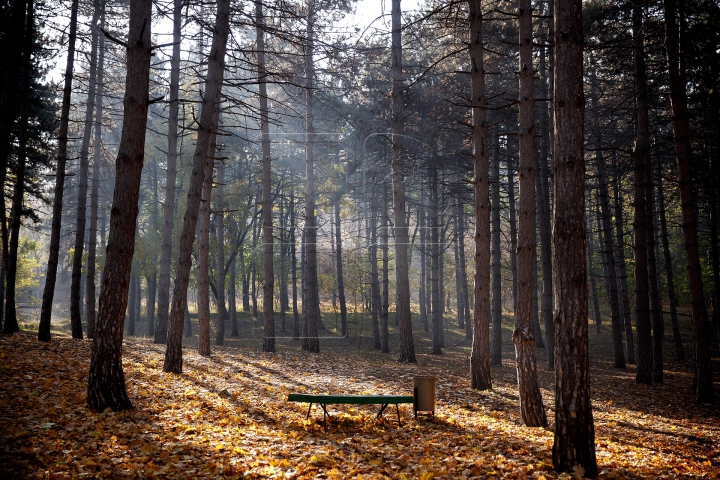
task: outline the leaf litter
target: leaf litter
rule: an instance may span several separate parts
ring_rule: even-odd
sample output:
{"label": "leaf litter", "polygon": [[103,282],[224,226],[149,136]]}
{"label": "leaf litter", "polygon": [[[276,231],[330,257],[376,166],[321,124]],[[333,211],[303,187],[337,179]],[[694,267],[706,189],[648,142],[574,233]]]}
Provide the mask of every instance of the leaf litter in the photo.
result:
{"label": "leaf litter", "polygon": [[[162,373],[164,347],[139,339],[125,339],[123,362],[128,392],[135,408],[124,412],[95,412],[84,406],[92,341],[57,336],[48,344],[38,342],[32,334],[0,336],[0,478],[454,478],[559,478],[582,477],[582,468],[560,475],[552,470],[553,374],[539,368],[539,378],[551,428],[527,428],[520,421],[514,368],[509,358],[493,370],[493,391],[479,392],[469,388],[468,348],[447,349],[444,356],[418,354],[417,364],[396,363],[393,357],[346,347],[313,354],[301,352],[294,343],[281,346],[281,352],[267,355],[256,348],[214,347],[212,357],[201,357],[192,348],[184,348],[184,374],[177,375]],[[633,370],[617,371],[606,362],[594,361],[591,372],[597,458],[601,478],[719,478],[720,466],[720,423],[716,409],[695,405],[691,396],[692,376],[683,364],[669,364],[664,385],[635,385]],[[414,418],[411,405],[400,405],[403,424],[398,427],[394,408],[375,420],[376,406],[330,405],[327,430],[323,429],[321,408],[314,406],[307,420],[308,405],[286,402],[288,392],[328,394],[412,394],[413,376],[430,374],[437,376],[436,415]]]}

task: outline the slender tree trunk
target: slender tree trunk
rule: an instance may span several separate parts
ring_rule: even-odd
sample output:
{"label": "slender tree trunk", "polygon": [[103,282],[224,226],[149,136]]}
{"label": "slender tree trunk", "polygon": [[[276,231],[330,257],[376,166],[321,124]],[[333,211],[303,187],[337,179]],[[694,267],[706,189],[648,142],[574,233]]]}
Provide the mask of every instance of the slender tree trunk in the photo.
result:
{"label": "slender tree trunk", "polygon": [[[552,247],[551,209],[548,161],[552,135],[551,121],[552,102],[548,102],[548,107],[541,110],[541,121],[542,129],[540,155],[537,161],[538,165],[538,188],[540,255],[542,267],[542,323],[545,329],[546,347],[546,367],[549,371],[554,369],[555,357],[555,328],[553,318],[553,300]],[[542,43],[539,70],[540,76],[543,81],[543,90],[542,94],[549,98],[552,97],[553,87],[553,69],[554,61],[553,54],[549,55],[549,72],[546,72],[544,37],[545,31],[541,28],[539,39]],[[548,24],[549,24],[548,37],[552,42],[553,34],[553,19],[554,1],[550,0],[548,5],[550,10]],[[545,15],[544,4],[539,2],[539,15]]]}
{"label": "slender tree trunk", "polygon": [[368,227],[370,231],[369,239],[370,243],[368,251],[369,255],[371,292],[371,319],[373,334],[373,349],[381,350],[380,318],[381,312],[380,278],[379,278],[377,253],[378,241],[377,229],[378,219],[378,206],[377,193],[374,188],[377,185],[376,176],[372,174],[372,179],[365,179],[370,181],[371,187],[369,211],[370,210]]}
{"label": "slender tree trunk", "polygon": [[115,411],[133,408],[126,390],[121,358],[124,316],[127,304],[127,298],[135,238],[134,233],[138,211],[139,190],[144,154],[146,125],[149,102],[149,79],[151,48],[151,21],[152,3],[148,0],[131,0],[130,9],[123,125],[116,163],[116,178],[105,264],[100,291],[98,315],[88,378],[87,406],[96,411],[102,411],[108,407]]}
{"label": "slender tree trunk", "polygon": [[627,283],[627,273],[625,257],[623,209],[620,200],[620,184],[617,163],[614,155],[613,158],[613,163],[616,179],[614,183],[614,207],[616,222],[615,222],[619,271],[619,279],[623,311],[623,324],[626,337],[627,355],[629,365],[635,364],[635,353],[633,333],[632,329],[631,310],[629,298],[629,291]]}
{"label": "slender tree trunk", "polygon": [[126,330],[128,336],[135,336],[136,317],[135,314],[135,304],[137,300],[136,277],[134,273],[131,273],[130,279],[128,300],[127,313],[127,318],[128,318]]}
{"label": "slender tree trunk", "polygon": [[[510,258],[512,281],[512,297],[513,315],[516,311],[517,297],[517,246],[518,242],[517,235],[517,220],[515,188],[515,169],[514,160],[509,148],[506,151],[507,179],[509,214],[510,236]],[[495,149],[497,153],[499,159],[499,149]],[[499,183],[499,176],[497,182]]]}
{"label": "slender tree trunk", "polygon": [[[286,215],[284,210],[285,204],[284,198],[281,195],[279,202],[279,226],[278,224],[280,245],[279,252],[280,256],[279,261],[280,271],[278,277],[279,285],[280,319],[282,333],[286,333],[286,313],[289,307],[289,301],[287,293],[287,274],[286,270],[287,258],[287,248],[285,235],[286,233]],[[335,301],[332,303],[335,305]]]}
{"label": "slender tree trunk", "polygon": [[659,383],[663,383],[663,350],[662,343],[664,335],[661,295],[658,281],[655,233],[655,220],[654,195],[652,181],[652,167],[649,156],[646,156],[647,163],[645,167],[646,182],[645,183],[646,213],[645,219],[646,223],[646,241],[648,268],[650,303],[650,309],[652,324],[652,345],[653,353],[652,380]]}
{"label": "slender tree trunk", "polygon": [[584,140],[583,45],[582,0],[559,0],[554,15],[554,57],[555,61],[553,102],[554,128],[553,162],[555,203],[553,225],[555,308],[555,366],[556,376],[555,399],[555,433],[553,449],[553,465],[558,472],[567,472],[579,465],[587,478],[594,478],[598,474],[594,442],[594,429],[590,393],[588,349],[586,248],[585,237],[585,207],[584,194],[585,170],[583,146]]}
{"label": "slender tree trunk", "polygon": [[457,325],[459,329],[464,330],[465,326],[464,309],[464,302],[462,286],[462,275],[460,257],[460,250],[462,242],[461,229],[460,206],[459,208],[460,202],[456,205],[453,217],[455,224],[455,237],[453,241],[453,250],[456,269],[455,270],[455,286]]}
{"label": "slender tree trunk", "polygon": [[224,198],[225,167],[223,159],[220,159],[217,167],[217,177],[216,200],[217,204],[216,219],[217,249],[217,300],[218,310],[216,338],[215,345],[224,345],[225,331],[228,315],[226,306],[225,279],[226,274],[225,263],[225,252],[224,247],[225,243]]}
{"label": "slender tree trunk", "polygon": [[171,61],[169,99],[168,136],[168,146],[166,166],[165,196],[163,206],[163,220],[158,289],[158,320],[153,343],[162,344],[167,343],[168,316],[170,301],[170,283],[172,252],[172,237],[174,225],[175,197],[177,170],[178,112],[179,104],[180,50],[183,0],[174,0],[173,7],[173,47]]}
{"label": "slender tree trunk", "polygon": [[398,361],[407,362],[416,362],[412,329],[410,303],[408,248],[409,242],[408,227],[406,219],[405,174],[404,144],[402,135],[404,130],[403,111],[403,64],[401,34],[401,9],[400,0],[392,0],[392,94],[392,148],[391,167],[393,198],[395,246],[396,286],[396,309],[399,338]]}
{"label": "slender tree trunk", "polygon": [[[539,299],[541,294],[538,271],[538,261],[537,246],[538,242],[537,227],[534,232],[533,244],[537,247],[536,248],[533,260],[533,278],[534,284],[532,313],[535,332],[536,344],[537,348],[542,349],[546,348],[540,323],[539,308]],[[537,190],[537,168],[536,170],[536,192]],[[538,219],[539,215],[536,215],[536,224]],[[537,210],[537,201],[536,203],[536,212]]]}
{"label": "slender tree trunk", "polygon": [[[601,328],[601,316],[599,302],[597,292],[597,288],[595,274],[593,266],[594,250],[594,242],[592,228],[592,222],[588,221],[587,234],[587,247],[588,277],[590,281],[590,299],[593,306],[594,320],[596,327],[596,331],[599,335]],[[589,192],[588,193],[588,197],[590,197]]]}
{"label": "slender tree trunk", "polygon": [[381,321],[381,353],[390,353],[389,344],[389,269],[389,217],[388,206],[390,193],[389,192],[388,184],[385,180],[383,183],[383,193],[381,215],[381,232],[382,254],[382,298]]}
{"label": "slender tree trunk", "polygon": [[149,338],[154,338],[155,318],[155,307],[157,288],[157,272],[156,270],[150,275],[146,276],[147,288],[147,303],[148,333]]}
{"label": "slender tree trunk", "polygon": [[191,176],[188,188],[186,211],[183,220],[175,282],[172,298],[172,302],[164,367],[165,372],[182,373],[182,348],[183,314],[187,301],[187,292],[191,262],[191,254],[194,241],[200,203],[202,185],[207,172],[212,173],[212,159],[207,156],[211,133],[216,130],[215,111],[219,107],[224,68],[224,62],[229,26],[229,0],[217,0],[217,14],[209,60],[205,94],[202,101],[202,108],[198,122],[198,134],[193,159]]}
{"label": "slender tree trunk", "polygon": [[599,119],[598,98],[595,81],[593,76],[591,95],[592,108],[596,118],[593,130],[593,134],[596,145],[595,155],[598,183],[598,201],[600,205],[602,220],[603,255],[607,265],[608,289],[610,307],[614,355],[614,368],[626,368],[622,336],[622,320],[620,314],[620,301],[618,293],[614,249],[612,238],[612,215],[610,210],[605,161],[601,147],[602,138]]}
{"label": "slender tree trunk", "polygon": [[494,157],[492,164],[492,173],[490,189],[492,202],[491,213],[492,257],[492,298],[491,317],[492,329],[490,362],[492,366],[502,366],[502,283],[501,265],[500,196],[500,161],[499,142],[495,131],[491,130],[491,137],[489,141],[491,153]]}
{"label": "slender tree trunk", "polygon": [[297,271],[296,237],[296,207],[294,193],[294,189],[291,189],[290,198],[290,206],[291,210],[290,215],[290,236],[291,258],[292,301],[293,317],[293,339],[300,339],[300,324],[298,304]]}
{"label": "slender tree trunk", "polygon": [[83,335],[81,313],[81,294],[82,260],[85,241],[87,190],[89,163],[89,149],[92,132],[93,116],[95,105],[95,96],[97,69],[97,56],[100,8],[100,1],[96,0],[94,4],[94,9],[91,26],[91,50],[89,64],[89,81],[82,141],[80,150],[79,167],[77,178],[78,190],[75,239],[72,266],[70,304],[71,329],[73,338],[82,339]]}
{"label": "slender tree trunk", "polygon": [[340,307],[341,319],[341,336],[346,337],[348,334],[347,313],[347,309],[344,282],[343,267],[342,232],[341,227],[340,204],[340,198],[335,203],[334,207],[335,227],[336,258],[338,294]]}
{"label": "slender tree trunk", "polygon": [[[58,147],[53,207],[48,260],[45,285],[43,293],[38,335],[39,341],[51,341],[50,328],[55,285],[56,281],[62,216],[62,210],[67,152],[69,114],[71,103],[71,96],[77,25],[78,0],[73,0],[70,19],[68,53],[65,75],[58,141]],[[0,165],[1,171],[0,176],[4,185],[5,165]]]}
{"label": "slender tree trunk", "polygon": [[680,39],[676,21],[677,11],[676,0],[663,0],[665,19],[665,44],[669,69],[670,97],[673,114],[673,129],[678,170],[683,232],[687,259],[687,267],[692,299],[692,316],[695,351],[694,378],[693,386],[696,400],[703,403],[714,403],[714,397],[709,338],[708,317],[704,297],[699,256],[697,235],[696,206],[693,189],[690,161],[691,157],[690,138],[685,74],[681,60]]}
{"label": "slender tree trunk", "polygon": [[427,273],[428,241],[425,206],[423,205],[424,199],[423,190],[421,186],[420,193],[420,205],[418,211],[418,219],[420,242],[420,278],[419,299],[418,297],[420,318],[425,332],[429,331],[428,313],[427,304],[427,283],[428,271]]}
{"label": "slender tree trunk", "polygon": [[515,319],[515,326],[512,337],[516,353],[518,386],[522,419],[526,426],[543,427],[548,426],[538,382],[535,352],[535,336],[533,320],[533,301],[535,290],[533,268],[535,261],[535,174],[534,121],[532,43],[532,13],[531,0],[519,0],[519,45],[520,54],[519,77],[519,213],[517,259],[517,289]]}
{"label": "slender tree trunk", "polygon": [[670,314],[676,358],[679,361],[685,361],[685,355],[681,336],[677,311],[677,298],[675,292],[673,266],[672,258],[669,246],[665,208],[664,193],[662,179],[662,175],[658,175],[657,202],[660,220],[660,234],[662,245],[665,264],[666,277],[668,292]]}
{"label": "slender tree trunk", "polygon": [[231,337],[238,337],[239,335],[237,312],[237,292],[236,292],[237,264],[236,257],[233,257],[230,266],[230,274],[229,297],[231,332]]}
{"label": "slender tree trunk", "polygon": [[203,356],[210,356],[211,352],[210,331],[210,315],[209,258],[210,201],[212,188],[212,165],[214,164],[215,150],[214,146],[216,135],[212,133],[207,157],[210,167],[206,163],[205,171],[206,175],[203,184],[201,201],[199,211],[197,230],[198,242],[197,279],[198,299],[198,353]]}
{"label": "slender tree trunk", "polygon": [[649,289],[646,218],[646,180],[645,170],[649,162],[649,130],[646,74],[644,54],[642,26],[642,0],[633,0],[633,47],[635,70],[635,96],[637,120],[637,130],[633,155],[635,196],[633,229],[634,233],[635,285],[635,317],[638,340],[638,362],[636,374],[636,382],[650,384],[652,380],[652,347],[651,326],[649,312]]}
{"label": "slender tree trunk", "polygon": [[475,232],[475,277],[474,281],[473,338],[470,367],[471,382],[472,388],[480,390],[491,389],[489,326],[490,294],[490,213],[489,190],[489,155],[487,149],[488,126],[486,122],[486,113],[484,55],[482,31],[482,0],[468,0],[470,21],[469,44],[471,94],[474,179],[474,196],[476,221]]}
{"label": "slender tree trunk", "polygon": [[[102,120],[104,77],[105,35],[99,35],[98,54],[98,64],[96,83],[96,112],[94,132],[92,185],[90,197],[90,219],[88,235],[88,251],[86,277],[87,335],[91,340],[95,334],[96,310],[96,255],[98,228],[97,224],[98,219],[100,173],[102,166]],[[105,3],[101,0],[100,28],[104,30],[105,22]]]}
{"label": "slender tree trunk", "polygon": [[275,335],[273,294],[274,290],[274,271],[273,267],[274,255],[271,191],[272,185],[268,108],[268,102],[266,86],[267,75],[265,64],[265,46],[264,37],[265,19],[261,0],[255,0],[256,13],[256,40],[257,46],[258,80],[262,158],[262,209],[264,252],[263,262],[264,272],[263,295],[263,307],[264,327],[263,352],[275,352]]}
{"label": "slender tree trunk", "polygon": [[33,2],[28,2],[23,40],[22,67],[22,83],[20,89],[20,109],[17,160],[17,172],[13,192],[10,227],[10,234],[7,265],[5,269],[5,333],[14,333],[20,330],[17,320],[15,298],[15,288],[17,271],[19,238],[24,192],[27,150],[29,87],[30,82],[31,54],[33,49],[34,15]]}
{"label": "slender tree trunk", "polygon": [[432,307],[431,311],[432,325],[432,348],[433,354],[439,355],[443,353],[441,336],[442,326],[441,320],[442,316],[440,281],[441,272],[440,261],[441,252],[440,245],[440,237],[438,187],[438,172],[436,166],[430,173],[429,196],[430,209],[428,219],[429,219],[431,268],[430,270],[431,278],[431,303]]}

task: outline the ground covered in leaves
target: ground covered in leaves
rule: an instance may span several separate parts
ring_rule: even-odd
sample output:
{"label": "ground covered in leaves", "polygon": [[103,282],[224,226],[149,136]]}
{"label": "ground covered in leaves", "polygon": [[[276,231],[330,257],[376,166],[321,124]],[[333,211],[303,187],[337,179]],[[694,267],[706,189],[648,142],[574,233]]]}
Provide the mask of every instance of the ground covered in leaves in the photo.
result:
{"label": "ground covered in leaves", "polygon": [[[469,388],[468,347],[459,343],[440,356],[419,354],[417,364],[398,364],[393,357],[360,348],[347,339],[327,342],[321,354],[306,354],[291,339],[278,344],[278,354],[264,354],[255,347],[214,347],[211,358],[200,357],[191,346],[184,350],[184,374],[174,375],[162,373],[164,348],[146,340],[128,339],[124,346],[124,367],[128,390],[135,409],[120,413],[91,411],[84,405],[91,341],[55,336],[50,344],[38,343],[33,333],[0,336],[0,478],[238,478],[464,478],[469,477],[558,478],[551,465],[553,429],[527,428],[521,424],[511,350],[502,367],[493,368],[494,390],[480,393]],[[592,360],[593,404],[599,469],[603,478],[717,478],[720,471],[720,421],[717,409],[695,406],[690,394],[692,378],[686,365],[668,365],[664,385],[639,386],[634,383],[634,370],[617,371],[606,361]],[[394,408],[377,421],[375,406],[328,406],[331,416],[325,432],[320,409],[315,407],[306,421],[307,405],[286,402],[287,393],[412,394],[413,376],[431,374],[437,376],[437,416],[413,418],[411,405],[400,406],[403,425],[398,427]],[[553,423],[553,374],[540,369],[540,380],[549,420]]]}

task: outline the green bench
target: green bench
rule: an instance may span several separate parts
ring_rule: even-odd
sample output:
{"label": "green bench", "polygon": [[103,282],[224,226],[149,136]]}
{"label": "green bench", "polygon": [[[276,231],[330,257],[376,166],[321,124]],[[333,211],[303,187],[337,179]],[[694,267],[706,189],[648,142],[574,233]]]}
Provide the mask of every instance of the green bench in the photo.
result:
{"label": "green bench", "polygon": [[401,427],[401,421],[399,411],[399,404],[413,403],[414,396],[390,395],[328,395],[302,394],[290,393],[287,401],[305,403],[310,403],[306,417],[309,418],[310,412],[313,404],[319,404],[323,410],[323,425],[326,429],[326,417],[329,416],[326,406],[334,404],[373,405],[379,405],[381,406],[376,418],[380,417],[388,406],[394,404],[396,407],[398,423]]}

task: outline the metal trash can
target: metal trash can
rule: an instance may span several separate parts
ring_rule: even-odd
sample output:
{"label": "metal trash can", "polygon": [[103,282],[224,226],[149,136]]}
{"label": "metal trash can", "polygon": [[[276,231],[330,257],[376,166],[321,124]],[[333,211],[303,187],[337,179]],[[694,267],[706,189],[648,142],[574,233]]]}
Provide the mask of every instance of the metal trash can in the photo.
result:
{"label": "metal trash can", "polygon": [[432,376],[415,376],[413,382],[413,387],[414,408],[415,418],[417,418],[418,412],[429,412],[434,418],[435,402],[435,391],[436,377]]}

